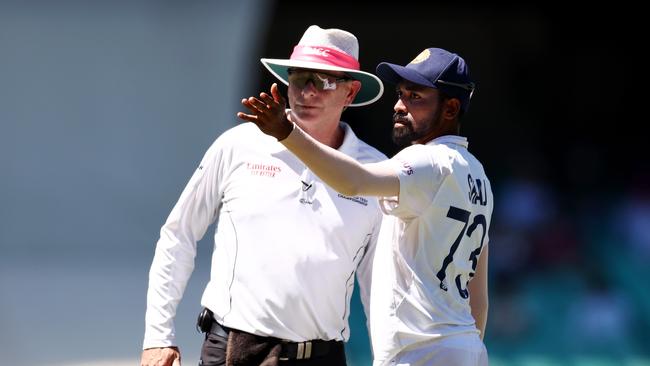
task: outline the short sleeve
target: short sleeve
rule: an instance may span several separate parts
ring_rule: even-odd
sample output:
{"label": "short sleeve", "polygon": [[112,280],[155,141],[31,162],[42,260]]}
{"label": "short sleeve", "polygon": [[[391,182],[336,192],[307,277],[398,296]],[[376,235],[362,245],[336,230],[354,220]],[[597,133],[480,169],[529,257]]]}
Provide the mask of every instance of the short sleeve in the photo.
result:
{"label": "short sleeve", "polygon": [[382,209],[385,213],[405,219],[418,216],[431,205],[445,177],[450,169],[438,163],[439,159],[434,159],[432,147],[424,145],[413,145],[403,150],[391,159],[392,164],[400,183],[399,197],[387,197],[380,199]]}

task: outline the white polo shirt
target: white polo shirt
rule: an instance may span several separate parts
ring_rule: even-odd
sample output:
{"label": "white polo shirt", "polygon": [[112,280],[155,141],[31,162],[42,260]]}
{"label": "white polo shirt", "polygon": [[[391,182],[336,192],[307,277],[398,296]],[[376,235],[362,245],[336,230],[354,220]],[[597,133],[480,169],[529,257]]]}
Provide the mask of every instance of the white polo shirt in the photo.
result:
{"label": "white polo shirt", "polygon": [[371,336],[376,366],[388,364],[392,358],[407,347],[454,334],[478,332],[469,304],[467,284],[475,270],[480,251],[488,242],[488,232],[493,205],[493,198],[489,182],[481,164],[467,149],[467,140],[460,136],[442,136],[424,145],[411,145],[391,159],[400,181],[399,197],[380,199],[381,207],[387,215],[383,221],[375,255],[370,314]]}
{"label": "white polo shirt", "polygon": [[[162,228],[150,272],[144,348],[174,345],[174,319],[177,307],[193,268],[197,241],[201,239],[209,226],[218,219],[210,280],[205,289],[201,303],[213,311],[217,320],[226,326],[264,336],[271,336],[296,342],[317,339],[346,341],[349,336],[348,319],[355,272],[359,281],[362,300],[367,311],[372,258],[382,216],[378,201],[367,197],[349,197],[341,195],[324,184],[298,159],[274,138],[264,134],[252,123],[243,123],[223,133],[208,150]],[[342,122],[346,134],[340,151],[364,163],[386,160],[385,156],[357,138],[348,125]]]}

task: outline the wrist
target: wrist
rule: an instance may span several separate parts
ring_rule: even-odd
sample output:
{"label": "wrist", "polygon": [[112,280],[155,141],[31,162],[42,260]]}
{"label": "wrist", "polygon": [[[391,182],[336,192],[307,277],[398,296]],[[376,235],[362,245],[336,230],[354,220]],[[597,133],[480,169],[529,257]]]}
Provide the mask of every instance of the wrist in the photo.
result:
{"label": "wrist", "polygon": [[289,137],[289,136],[293,131],[295,128],[295,123],[288,120],[289,119],[285,117],[285,124],[286,128],[285,129],[285,133],[283,133],[283,137],[281,137],[277,138],[278,142],[280,142],[284,140]]}

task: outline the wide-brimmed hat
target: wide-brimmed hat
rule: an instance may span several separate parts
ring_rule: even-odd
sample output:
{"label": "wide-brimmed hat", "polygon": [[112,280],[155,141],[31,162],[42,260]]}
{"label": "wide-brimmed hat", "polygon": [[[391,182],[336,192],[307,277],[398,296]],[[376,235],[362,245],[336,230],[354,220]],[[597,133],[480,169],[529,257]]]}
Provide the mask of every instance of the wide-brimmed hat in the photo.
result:
{"label": "wide-brimmed hat", "polygon": [[361,82],[361,88],[350,106],[361,106],[371,104],[381,97],[384,88],[380,78],[370,73],[361,71],[358,59],[359,49],[357,38],[349,32],[339,29],[323,29],[316,25],[312,25],[305,32],[299,42],[295,47],[289,59],[272,59],[264,58],[260,60],[271,73],[288,86],[288,68],[298,68],[335,71],[341,71]]}
{"label": "wide-brimmed hat", "polygon": [[440,48],[429,48],[424,50],[408,64],[404,66],[383,62],[376,67],[377,74],[385,81],[396,84],[403,80],[407,80],[420,85],[440,90],[449,96],[460,100],[462,110],[466,112],[469,107],[470,101],[475,89],[475,85],[470,77],[468,66],[464,59],[457,54]]}

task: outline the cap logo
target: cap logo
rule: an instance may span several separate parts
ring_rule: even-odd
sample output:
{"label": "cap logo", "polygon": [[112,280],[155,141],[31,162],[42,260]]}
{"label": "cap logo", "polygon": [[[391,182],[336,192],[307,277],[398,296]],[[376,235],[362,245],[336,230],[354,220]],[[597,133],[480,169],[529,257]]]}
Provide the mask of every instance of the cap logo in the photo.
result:
{"label": "cap logo", "polygon": [[430,51],[427,49],[426,49],[423,51],[413,59],[410,63],[411,64],[417,64],[422,62],[426,60],[430,57]]}
{"label": "cap logo", "polygon": [[323,57],[328,57],[329,55],[330,50],[329,49],[314,47],[308,46],[304,46],[303,51],[304,55],[305,54],[319,55]]}

